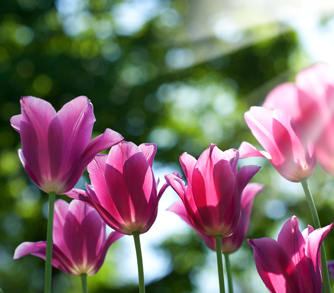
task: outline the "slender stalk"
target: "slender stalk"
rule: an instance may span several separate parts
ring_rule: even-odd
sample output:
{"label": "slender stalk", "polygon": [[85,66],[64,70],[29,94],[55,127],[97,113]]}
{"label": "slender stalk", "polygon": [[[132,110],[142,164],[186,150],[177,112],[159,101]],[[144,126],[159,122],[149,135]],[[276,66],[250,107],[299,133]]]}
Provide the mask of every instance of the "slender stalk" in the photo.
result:
{"label": "slender stalk", "polygon": [[133,232],[133,234],[135,246],[137,258],[138,271],[139,285],[139,293],[145,293],[145,285],[144,276],[143,263],[141,249],[139,234],[139,232]]}
{"label": "slender stalk", "polygon": [[[320,220],[319,219],[315,204],[306,178],[302,178],[301,181],[307,200],[311,213],[313,220],[315,228],[316,229],[321,228]],[[328,270],[327,263],[325,248],[324,241],[321,245],[321,265],[322,269],[323,287],[324,293],[331,293],[329,274]]]}
{"label": "slender stalk", "polygon": [[224,257],[225,261],[226,270],[228,281],[228,287],[229,291],[227,292],[232,293],[233,293],[233,289],[232,272],[229,258],[229,254],[228,253],[224,253]]}
{"label": "slender stalk", "polygon": [[51,293],[51,289],[52,269],[52,257],[53,237],[52,239],[53,231],[54,207],[54,204],[56,195],[54,192],[50,192],[49,195],[49,210],[47,228],[47,244],[46,253],[45,274],[45,288],[44,292],[47,293]]}
{"label": "slender stalk", "polygon": [[219,281],[220,293],[225,293],[224,280],[223,270],[222,257],[222,237],[221,235],[217,235],[216,237],[215,235],[216,243],[216,253],[217,257],[218,275]]}
{"label": "slender stalk", "polygon": [[82,292],[84,293],[88,293],[87,278],[87,274],[83,273],[82,272],[81,276]]}

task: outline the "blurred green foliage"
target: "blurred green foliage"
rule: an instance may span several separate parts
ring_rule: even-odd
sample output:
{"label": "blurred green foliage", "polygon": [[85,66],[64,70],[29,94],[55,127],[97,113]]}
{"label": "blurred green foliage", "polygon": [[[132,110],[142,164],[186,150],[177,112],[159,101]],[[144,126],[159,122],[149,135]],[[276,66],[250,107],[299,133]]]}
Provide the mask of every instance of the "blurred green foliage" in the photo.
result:
{"label": "blurred green foliage", "polygon": [[[184,0],[162,1],[143,1],[141,5],[154,4],[151,12],[135,27],[136,19],[129,21],[131,15],[124,14],[129,26],[122,24],[122,15],[140,2],[136,1],[81,0],[75,1],[27,0],[1,0],[0,5],[0,186],[1,193],[0,218],[0,286],[4,292],[43,292],[44,261],[36,257],[28,256],[16,261],[12,260],[14,250],[23,241],[40,241],[45,239],[47,198],[27,177],[17,157],[17,150],[20,146],[19,135],[10,127],[9,118],[20,112],[19,100],[21,96],[32,95],[48,100],[57,109],[76,96],[87,95],[93,103],[97,120],[93,130],[97,135],[108,127],[120,132],[126,139],[135,143],[154,142],[158,145],[157,160],[163,163],[177,163],[181,153],[186,151],[196,157],[211,143],[216,143],[221,149],[238,148],[242,140],[258,145],[243,120],[243,114],[252,105],[259,105],[274,85],[292,78],[302,64],[297,34],[289,28],[279,24],[272,24],[247,30],[242,38],[252,40],[230,50],[232,45],[211,35],[198,40],[191,39],[187,31],[187,18],[191,1]],[[296,184],[287,184],[265,160],[254,160],[263,166],[254,181],[268,185],[255,201],[249,237],[275,237],[285,219],[295,213],[305,224],[312,223],[302,191]],[[204,266],[208,250],[196,234],[192,233],[186,242],[177,243],[171,239],[164,242],[159,248],[167,253],[171,260],[171,271],[164,277],[147,285],[147,292],[196,292],[195,274]],[[88,279],[90,292],[127,292],[138,292],[134,283],[115,287],[113,283],[118,264],[123,258],[117,254],[117,242],[109,251],[105,265],[97,275]],[[311,183],[323,225],[333,222],[333,181],[319,169]],[[255,270],[251,250],[244,244],[241,250],[230,258],[240,291],[249,292],[250,288],[245,282]],[[80,292],[80,280],[54,269],[53,292]],[[334,257],[334,247],[327,245],[329,259]],[[276,34],[264,37],[266,32],[277,30]],[[332,232],[325,243],[334,242]]]}

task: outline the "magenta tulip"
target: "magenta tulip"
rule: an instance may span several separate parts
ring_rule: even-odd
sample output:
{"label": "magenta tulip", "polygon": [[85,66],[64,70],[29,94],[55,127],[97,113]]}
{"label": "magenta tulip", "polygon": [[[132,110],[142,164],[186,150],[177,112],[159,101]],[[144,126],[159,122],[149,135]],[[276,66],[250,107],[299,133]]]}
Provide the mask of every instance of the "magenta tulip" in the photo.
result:
{"label": "magenta tulip", "polygon": [[[104,261],[107,251],[111,244],[124,235],[117,232],[113,232],[106,238],[106,225],[97,212],[87,204],[80,201],[74,200],[69,204],[62,200],[56,200],[55,205],[53,239],[54,241],[53,246],[52,265],[57,268],[69,274],[79,276],[82,274],[93,275],[98,272]],[[14,254],[14,260],[29,254],[45,259],[46,251],[46,241],[38,242],[24,242],[17,247]]]}
{"label": "magenta tulip", "polygon": [[[239,249],[247,234],[250,222],[250,217],[252,209],[253,201],[256,195],[260,193],[265,186],[257,183],[249,183],[245,188],[242,194],[241,205],[241,215],[239,223],[236,229],[232,235],[228,237],[222,238],[222,253],[233,253]],[[210,249],[214,251],[216,250],[216,238],[205,234],[199,231],[192,223],[189,218],[186,210],[181,199],[171,206],[168,210],[173,212],[177,215],[194,229],[205,242]]]}
{"label": "magenta tulip", "polygon": [[327,173],[334,175],[334,79],[334,67],[327,64],[320,63],[303,70],[296,76],[296,83],[284,83],[279,85],[268,94],[263,106],[270,109],[281,109],[289,113],[293,118],[294,127],[299,129],[305,140],[310,139],[315,145],[315,151],[319,162]]}
{"label": "magenta tulip", "polygon": [[183,202],[185,208],[190,221],[195,228],[206,235],[213,236],[220,235],[224,237],[230,236],[235,230],[239,222],[241,211],[241,195],[244,188],[251,179],[258,171],[261,168],[257,166],[245,166],[241,168],[239,173],[237,164],[239,155],[237,150],[231,149],[224,152],[214,145],[212,145],[201,154],[198,160],[186,153],[180,156],[180,160],[181,166],[188,182],[187,187],[179,177],[173,174],[165,176],[167,182],[178,194]]}
{"label": "magenta tulip", "polygon": [[88,170],[91,181],[91,185],[86,185],[87,191],[75,189],[66,194],[70,197],[79,199],[88,203],[94,207],[109,226],[115,230],[124,234],[131,235],[135,232],[144,233],[149,230],[156,218],[158,207],[158,203],[167,185],[163,185],[158,195],[157,190],[157,186],[152,169],[153,160],[157,150],[155,144],[142,144],[137,146],[131,142],[123,142],[111,148],[109,155],[97,155],[93,161],[88,165]]}
{"label": "magenta tulip", "polygon": [[252,239],[247,240],[248,244],[253,248],[256,267],[262,280],[270,292],[283,293],[321,293],[322,288],[322,284],[320,260],[320,248],[321,244],[331,229],[333,224],[315,230],[310,226],[301,233],[299,229],[299,223],[297,217],[294,216],[286,221],[281,230],[276,241],[270,238]]}
{"label": "magenta tulip", "polygon": [[19,156],[23,166],[26,171],[35,184],[47,193],[54,192],[57,194],[62,194],[72,189],[78,181],[87,165],[94,157],[98,153],[122,141],[123,137],[118,133],[108,129],[101,135],[91,141],[92,130],[95,119],[93,112],[93,106],[87,97],[81,96],[76,98],[64,105],[60,111],[57,113],[50,103],[38,98],[29,96],[21,98],[21,114],[11,117],[11,123],[12,127],[19,132],[21,137],[22,149],[19,150]]}
{"label": "magenta tulip", "polygon": [[248,126],[255,137],[266,151],[260,151],[250,144],[246,142],[242,143],[239,149],[240,154],[240,158],[244,158],[258,156],[267,158],[269,161],[283,177],[292,182],[298,182],[303,178],[309,178],[313,173],[316,163],[316,158],[314,152],[314,148],[312,143],[305,144],[300,137],[291,126],[291,117],[285,112],[281,110],[271,110],[261,107],[251,107],[249,111],[245,113],[245,119]]}

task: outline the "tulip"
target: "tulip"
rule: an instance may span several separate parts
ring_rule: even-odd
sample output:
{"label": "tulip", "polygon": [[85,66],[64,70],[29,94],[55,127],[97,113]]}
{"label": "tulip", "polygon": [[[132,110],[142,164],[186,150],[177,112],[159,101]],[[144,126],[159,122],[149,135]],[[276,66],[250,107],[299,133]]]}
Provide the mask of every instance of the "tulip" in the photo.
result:
{"label": "tulip", "polygon": [[[261,192],[264,187],[265,186],[257,183],[249,183],[245,188],[242,194],[241,203],[241,214],[239,223],[236,229],[231,236],[226,237],[222,238],[222,253],[234,253],[239,249],[247,234],[250,222],[250,217],[252,209],[253,202],[255,197]],[[210,249],[214,251],[216,250],[216,241],[215,237],[207,235],[199,231],[192,223],[189,218],[186,210],[181,199],[171,206],[168,210],[173,212],[176,214],[196,231]]]}
{"label": "tulip", "polygon": [[[224,292],[224,287],[221,250],[222,252],[222,238],[230,236],[236,229],[239,222],[241,211],[241,195],[245,187],[251,179],[258,171],[261,168],[257,166],[243,166],[238,173],[237,165],[239,156],[238,150],[231,149],[224,152],[213,144],[203,152],[197,161],[194,157],[185,153],[180,157],[181,166],[188,182],[187,187],[178,174],[165,175],[166,182],[178,193],[182,201],[190,223],[197,230],[201,233],[215,238],[220,292]],[[184,211],[181,218],[186,219]]]}
{"label": "tulip", "polygon": [[158,208],[158,203],[166,187],[165,185],[157,194],[157,186],[152,169],[153,160],[157,150],[155,144],[142,144],[137,146],[131,142],[123,142],[111,148],[109,155],[97,155],[94,159],[88,166],[88,171],[91,182],[91,185],[86,185],[87,191],[74,189],[66,194],[70,197],[82,200],[88,203],[96,209],[104,220],[110,227],[119,232],[124,234],[131,235],[135,232],[144,233],[148,231],[156,219]]}
{"label": "tulip", "polygon": [[178,175],[173,174],[165,176],[167,182],[178,194],[183,202],[190,221],[195,228],[206,235],[213,236],[220,235],[224,237],[230,236],[235,230],[239,222],[241,210],[241,195],[243,190],[252,177],[257,173],[260,167],[256,166],[243,166],[238,173],[237,165],[239,154],[237,150],[231,149],[224,152],[213,144],[203,152],[197,161],[194,157],[186,153],[180,155],[180,163],[188,183],[187,187]]}
{"label": "tulip", "polygon": [[[106,225],[97,212],[87,204],[78,200],[74,200],[69,204],[65,201],[59,199],[55,203],[54,221],[53,240],[54,238],[53,248],[52,265],[57,268],[69,274],[80,276],[84,275],[89,276],[96,274],[103,264],[108,248],[117,240],[124,235],[115,231],[111,233],[106,238]],[[14,254],[14,259],[17,259],[28,254],[34,255],[46,260],[46,241],[39,242],[24,242],[17,247]]]}
{"label": "tulip", "polygon": [[319,63],[303,70],[297,74],[296,83],[283,83],[274,88],[268,95],[262,107],[270,109],[281,109],[289,113],[293,118],[294,127],[300,129],[301,134],[305,140],[310,139],[315,145],[315,151],[319,162],[327,173],[334,175],[334,79],[334,67],[323,63]]}
{"label": "tulip", "polygon": [[300,182],[302,178],[309,178],[313,173],[316,163],[313,144],[306,145],[291,126],[291,117],[285,112],[281,110],[271,110],[261,107],[251,107],[249,111],[245,113],[245,119],[248,126],[255,137],[266,151],[260,151],[250,144],[246,142],[242,143],[239,149],[240,154],[240,158],[244,158],[258,156],[267,158],[269,161],[283,177],[292,182]]}
{"label": "tulip", "polygon": [[49,215],[47,229],[47,246],[45,272],[45,293],[51,293],[51,280],[52,236],[54,208],[54,203],[56,194],[62,194],[72,189],[82,175],[87,165],[94,157],[98,153],[123,140],[123,137],[118,133],[108,129],[101,135],[90,141],[95,118],[93,112],[93,107],[87,97],[81,96],[74,99],[63,106],[61,110],[57,113],[50,103],[38,98],[28,96],[21,98],[21,114],[12,117],[10,121],[13,128],[20,133],[21,138],[22,148],[18,151],[21,162],[27,173],[38,187],[49,194]]}
{"label": "tulip", "polygon": [[252,239],[248,239],[247,242],[252,248],[254,252],[255,263],[259,274],[262,280],[270,292],[285,293],[321,293],[322,287],[320,260],[320,248],[321,244],[331,229],[333,224],[314,230],[310,225],[301,233],[299,229],[299,223],[297,217],[294,216],[286,221],[281,230],[276,241],[270,238]]}
{"label": "tulip", "polygon": [[20,133],[21,138],[22,148],[18,151],[21,162],[24,168],[30,177],[38,187],[48,193],[53,192],[57,194],[64,194],[72,189],[82,175],[87,165],[94,157],[98,153],[114,145],[123,140],[123,137],[118,133],[108,129],[101,135],[90,141],[95,118],[93,112],[93,106],[87,97],[81,96],[76,98],[64,105],[60,111],[57,113],[50,103],[38,98],[29,96],[21,98],[21,114],[11,117],[11,126]]}
{"label": "tulip", "polygon": [[334,260],[331,260],[327,262],[330,276],[332,279],[333,281],[334,279]]}
{"label": "tulip", "polygon": [[107,224],[115,230],[121,233],[134,236],[135,243],[138,261],[140,284],[140,292],[144,292],[144,280],[140,247],[139,235],[148,231],[156,219],[158,208],[158,203],[163,193],[167,186],[166,183],[157,193],[157,186],[152,169],[153,160],[157,149],[155,144],[142,144],[137,146],[131,142],[123,142],[112,147],[108,155],[97,155],[94,159],[88,166],[88,170],[91,182],[91,185],[86,185],[87,191],[74,189],[66,194],[70,197],[75,198],[85,201],[95,208]]}

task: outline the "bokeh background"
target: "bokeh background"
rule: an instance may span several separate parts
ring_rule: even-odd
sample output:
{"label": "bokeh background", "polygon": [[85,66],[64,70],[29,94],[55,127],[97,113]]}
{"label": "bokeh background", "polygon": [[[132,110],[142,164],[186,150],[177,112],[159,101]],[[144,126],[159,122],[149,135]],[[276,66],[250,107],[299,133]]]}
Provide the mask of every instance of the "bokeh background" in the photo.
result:
{"label": "bokeh background", "polygon": [[[86,95],[93,103],[97,120],[94,127],[94,136],[102,133],[106,127],[120,132],[128,140],[136,143],[153,142],[159,146],[154,166],[155,174],[163,181],[164,174],[179,170],[178,157],[185,151],[196,157],[213,142],[222,149],[237,148],[243,140],[259,146],[244,122],[243,113],[253,105],[261,105],[268,92],[276,85],[285,81],[292,81],[299,70],[316,62],[334,63],[334,5],[332,1],[297,1],[161,0],[57,0],[0,0],[0,287],[5,293],[20,292],[44,292],[44,260],[31,256],[12,261],[14,250],[21,242],[46,240],[46,214],[48,197],[33,184],[24,171],[17,156],[17,150],[20,146],[19,134],[10,127],[9,118],[20,112],[19,100],[21,96],[32,95],[48,100],[58,110],[67,102],[79,95]],[[201,239],[175,215],[165,210],[178,198],[172,190],[168,190],[162,198],[157,221],[142,238],[145,272],[148,292],[172,293],[177,292],[218,292],[215,254],[207,248]],[[262,168],[252,181],[267,185],[265,189],[255,200],[248,238],[270,237],[275,238],[284,221],[293,215],[299,216],[302,229],[312,222],[301,186],[284,180],[267,161],[262,159],[246,159],[239,164],[260,164]],[[138,292],[135,252],[131,237],[125,236],[111,247],[103,267],[96,275],[88,278],[89,292]],[[257,274],[251,249],[244,243],[240,250],[231,256],[234,279],[235,292],[267,292]],[[310,182],[323,226],[334,221],[334,180],[318,167]],[[53,268],[53,292],[81,292],[80,279]],[[329,259],[334,259],[334,232],[330,232],[325,242]],[[82,186],[89,179],[85,173],[77,185]]]}

